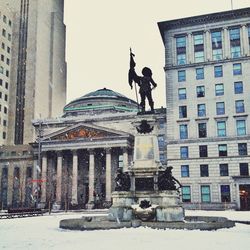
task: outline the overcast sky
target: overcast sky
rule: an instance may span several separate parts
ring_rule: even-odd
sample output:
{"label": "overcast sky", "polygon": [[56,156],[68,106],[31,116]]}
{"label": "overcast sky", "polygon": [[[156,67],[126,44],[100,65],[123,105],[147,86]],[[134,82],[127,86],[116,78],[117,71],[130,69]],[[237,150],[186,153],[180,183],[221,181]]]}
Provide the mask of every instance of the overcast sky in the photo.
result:
{"label": "overcast sky", "polygon": [[[131,46],[135,54],[136,70],[139,74],[144,66],[150,67],[153,72],[153,77],[158,86],[153,92],[153,97],[157,107],[166,106],[165,97],[164,58],[164,46],[158,29],[157,22],[191,16],[223,11],[231,9],[231,0],[65,0],[65,23],[67,27],[67,45],[66,49],[67,55],[68,72],[67,89],[67,102],[79,97],[92,91],[106,87],[125,95],[130,98],[136,100],[135,91],[130,89],[127,78],[129,63],[129,48]],[[250,7],[250,0],[233,0],[233,5],[234,9]]]}

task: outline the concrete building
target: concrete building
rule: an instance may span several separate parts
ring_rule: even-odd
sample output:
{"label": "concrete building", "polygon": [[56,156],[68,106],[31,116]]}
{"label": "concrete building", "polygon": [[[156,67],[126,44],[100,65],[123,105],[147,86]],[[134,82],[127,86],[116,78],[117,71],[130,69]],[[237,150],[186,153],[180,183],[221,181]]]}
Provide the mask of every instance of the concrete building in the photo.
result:
{"label": "concrete building", "polygon": [[218,209],[230,208],[243,209],[250,209],[250,185],[249,168],[250,160],[249,156],[250,138],[250,70],[250,8],[241,9],[168,21],[158,23],[165,48],[165,59],[167,114],[167,152],[168,164],[174,167],[174,176],[183,183],[182,194],[182,199],[186,207],[191,208]]}
{"label": "concrete building", "polygon": [[9,88],[9,98],[11,101],[8,106],[8,126],[7,137],[3,144],[14,145],[26,144],[34,140],[35,136],[34,129],[32,125],[32,119],[40,118],[49,118],[61,115],[61,108],[65,105],[66,99],[66,73],[65,50],[65,26],[63,21],[64,5],[64,0],[19,0],[1,0],[9,11],[13,13],[12,30],[12,46]]}
{"label": "concrete building", "polygon": [[7,127],[9,122],[8,119],[8,115],[10,96],[10,91],[9,93],[10,85],[10,76],[12,61],[11,62],[12,48],[12,42],[13,18],[13,14],[0,0],[0,145],[6,144],[7,140]]}
{"label": "concrete building", "polygon": [[[0,171],[1,175],[0,198],[3,208],[24,204],[30,206],[35,204],[30,198],[31,190],[34,197],[38,196],[39,202],[47,207],[56,204],[63,208],[67,207],[76,208],[83,208],[90,206],[102,207],[111,203],[111,193],[115,187],[115,174],[118,167],[128,168],[133,161],[134,137],[136,130],[132,124],[137,118],[138,106],[136,102],[112,90],[104,88],[85,95],[71,102],[64,107],[64,115],[60,118],[36,120],[33,123],[38,135],[40,130],[42,135],[41,141],[41,163],[40,168],[38,159],[39,145],[39,138],[27,148],[19,147],[17,152],[9,146],[8,150],[0,150]],[[157,123],[160,158],[163,165],[166,161],[166,140],[165,136],[166,110],[162,108],[156,110],[155,114],[150,115]],[[39,192],[36,192],[37,186],[40,186]],[[144,119],[143,114],[139,118]]]}

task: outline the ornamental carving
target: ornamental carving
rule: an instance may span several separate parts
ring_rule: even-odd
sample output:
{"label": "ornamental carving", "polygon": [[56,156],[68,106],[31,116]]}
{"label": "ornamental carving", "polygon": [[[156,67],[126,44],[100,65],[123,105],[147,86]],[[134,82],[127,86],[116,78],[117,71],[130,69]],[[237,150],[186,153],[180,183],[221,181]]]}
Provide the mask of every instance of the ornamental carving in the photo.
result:
{"label": "ornamental carving", "polygon": [[54,137],[54,139],[59,140],[69,140],[81,138],[101,138],[107,136],[107,133],[105,132],[97,131],[85,128],[79,128],[79,129],[67,132],[67,133]]}

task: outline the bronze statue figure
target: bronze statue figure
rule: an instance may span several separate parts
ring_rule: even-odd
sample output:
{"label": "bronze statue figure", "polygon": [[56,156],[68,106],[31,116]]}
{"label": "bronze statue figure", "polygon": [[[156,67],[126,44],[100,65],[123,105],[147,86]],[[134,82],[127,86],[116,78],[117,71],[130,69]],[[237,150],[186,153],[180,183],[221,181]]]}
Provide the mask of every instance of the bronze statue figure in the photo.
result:
{"label": "bronze statue figure", "polygon": [[131,184],[129,175],[127,174],[129,173],[123,173],[122,169],[120,168],[118,168],[116,173],[115,182],[116,184],[115,191],[129,191],[130,189]]}
{"label": "bronze statue figure", "polygon": [[[177,190],[182,187],[181,183],[174,177],[173,178],[172,171],[173,167],[169,166],[171,167],[167,167],[164,172],[159,173],[158,180],[158,189],[161,190]],[[176,184],[176,182],[179,186],[177,189]]]}
{"label": "bronze statue figure", "polygon": [[[147,97],[149,104],[149,105],[151,109],[151,112],[154,113],[154,103],[152,97],[152,89],[156,88],[157,86],[152,77],[152,72],[150,68],[146,67],[145,66],[142,70],[142,75],[144,76],[138,76],[134,69],[136,64],[133,57],[135,56],[130,49],[130,60],[129,79],[129,84],[132,90],[133,86],[133,84],[132,86],[133,81],[138,84],[140,88],[139,92],[141,99],[140,105],[142,109],[142,113],[145,113],[145,101]],[[151,85],[153,86],[151,89]]]}

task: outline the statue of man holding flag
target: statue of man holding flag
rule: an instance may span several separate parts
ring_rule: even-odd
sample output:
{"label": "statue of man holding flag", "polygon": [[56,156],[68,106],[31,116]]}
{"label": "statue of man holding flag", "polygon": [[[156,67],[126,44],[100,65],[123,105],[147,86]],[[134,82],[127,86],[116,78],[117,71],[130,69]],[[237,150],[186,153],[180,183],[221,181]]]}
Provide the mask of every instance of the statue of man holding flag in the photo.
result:
{"label": "statue of man holding flag", "polygon": [[[157,85],[154,81],[152,77],[152,72],[150,68],[146,67],[145,66],[142,70],[142,75],[144,76],[138,76],[135,71],[135,69],[134,69],[136,64],[134,60],[134,56],[135,56],[130,49],[130,66],[128,78],[129,84],[132,90],[133,86],[133,82],[135,82],[135,91],[136,89],[136,83],[140,86],[139,92],[141,99],[140,105],[142,109],[142,113],[145,113],[145,100],[147,97],[151,111],[153,114],[154,112],[154,103],[152,98],[152,94],[151,92]],[[153,86],[151,89],[151,85]],[[137,91],[136,94],[137,96]]]}

